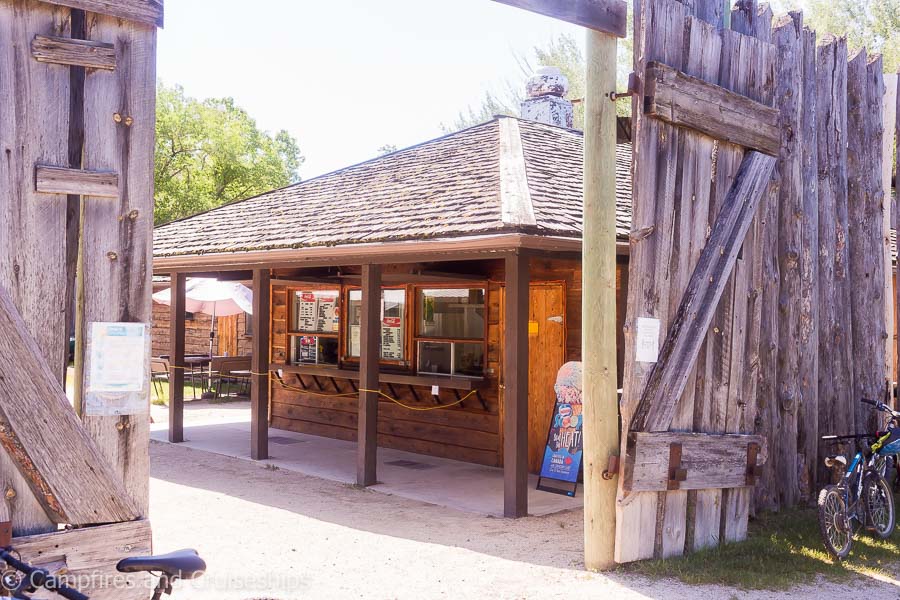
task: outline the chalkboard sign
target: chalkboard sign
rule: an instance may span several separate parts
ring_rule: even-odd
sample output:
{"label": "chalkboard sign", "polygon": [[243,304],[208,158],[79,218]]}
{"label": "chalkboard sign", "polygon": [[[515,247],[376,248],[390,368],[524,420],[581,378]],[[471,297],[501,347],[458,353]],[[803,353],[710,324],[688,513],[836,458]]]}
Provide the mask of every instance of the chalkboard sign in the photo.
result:
{"label": "chalkboard sign", "polygon": [[[571,362],[565,364],[560,370],[554,387],[557,398],[551,421],[537,488],[541,490],[575,496],[582,460],[582,433],[583,411],[581,381],[581,363]],[[547,485],[547,480],[573,484],[571,489]]]}

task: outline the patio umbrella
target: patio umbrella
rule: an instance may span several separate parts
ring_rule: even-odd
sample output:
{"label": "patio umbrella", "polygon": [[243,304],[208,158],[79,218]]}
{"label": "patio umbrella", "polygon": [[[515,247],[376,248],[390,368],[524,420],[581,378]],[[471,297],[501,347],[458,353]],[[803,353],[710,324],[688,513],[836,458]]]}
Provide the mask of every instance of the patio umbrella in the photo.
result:
{"label": "patio umbrella", "polygon": [[[210,360],[213,355],[213,347],[215,336],[215,325],[217,317],[230,316],[242,313],[252,314],[252,291],[242,284],[235,282],[221,282],[215,279],[205,278],[190,278],[186,280],[185,293],[185,304],[187,312],[208,314],[212,316],[211,323],[209,350]],[[152,296],[154,301],[167,305],[171,305],[171,287],[156,293]],[[210,382],[212,372],[210,363]]]}

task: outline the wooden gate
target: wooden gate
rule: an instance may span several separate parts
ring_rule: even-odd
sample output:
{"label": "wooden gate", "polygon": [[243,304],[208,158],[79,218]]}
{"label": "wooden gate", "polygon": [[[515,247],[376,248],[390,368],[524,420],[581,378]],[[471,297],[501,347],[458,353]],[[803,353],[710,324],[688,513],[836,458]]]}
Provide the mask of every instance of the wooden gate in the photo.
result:
{"label": "wooden gate", "polygon": [[[160,0],[99,1],[95,0],[0,0],[0,323],[0,534],[11,525],[12,544],[25,560],[86,579],[76,581],[93,598],[148,598],[143,576],[129,577],[123,586],[113,586],[114,564],[123,556],[150,551],[150,529],[147,521],[149,414],[105,416],[76,413],[63,392],[69,332],[74,327],[81,356],[85,333],[92,322],[150,322],[150,301],[156,29],[163,17]],[[79,359],[73,384],[76,399],[85,397]]]}
{"label": "wooden gate", "polygon": [[643,84],[635,102],[634,197],[625,357],[622,453],[624,457],[618,502],[616,556],[618,562],[678,554],[745,536],[751,489],[766,454],[765,437],[753,435],[754,375],[758,349],[766,254],[761,251],[772,234],[765,220],[771,203],[770,183],[780,145],[779,112],[772,107],[775,47],[765,41],[724,27],[723,3],[717,0],[684,3],[673,0],[642,0],[636,18],[636,71]]}

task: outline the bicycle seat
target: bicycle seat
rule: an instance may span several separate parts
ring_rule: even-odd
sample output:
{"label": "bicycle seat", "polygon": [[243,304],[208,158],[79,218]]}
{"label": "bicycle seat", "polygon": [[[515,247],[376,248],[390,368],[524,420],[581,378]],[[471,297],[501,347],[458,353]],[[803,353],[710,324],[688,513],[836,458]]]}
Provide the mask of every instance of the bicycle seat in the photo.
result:
{"label": "bicycle seat", "polygon": [[171,578],[184,579],[192,579],[200,576],[206,571],[206,563],[198,554],[196,550],[190,549],[185,549],[166,554],[134,557],[125,558],[117,563],[117,570],[124,573],[137,572],[163,572]]}

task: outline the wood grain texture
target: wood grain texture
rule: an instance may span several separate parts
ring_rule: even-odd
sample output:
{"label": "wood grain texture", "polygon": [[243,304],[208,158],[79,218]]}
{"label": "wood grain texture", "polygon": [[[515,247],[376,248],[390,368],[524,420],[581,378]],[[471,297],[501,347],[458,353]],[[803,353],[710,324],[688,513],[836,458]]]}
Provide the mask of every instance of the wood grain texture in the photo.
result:
{"label": "wood grain texture", "polygon": [[802,85],[802,18],[796,20],[787,15],[778,20],[773,29],[772,37],[777,49],[775,65],[775,101],[780,113],[778,129],[781,134],[776,176],[778,180],[777,256],[779,273],[776,372],[776,403],[772,412],[773,467],[778,484],[778,503],[782,506],[794,506],[799,498],[797,442],[799,407],[801,403],[800,340],[800,298],[801,285],[800,262],[803,206],[801,133]]}
{"label": "wood grain texture", "polygon": [[79,422],[64,393],[8,293],[0,287],[0,368],[3,382],[0,391],[0,443],[9,454],[51,520],[55,522],[81,525],[131,520],[137,517],[137,512],[122,484]]}
{"label": "wood grain texture", "polygon": [[[626,316],[625,320],[623,392],[620,407],[623,426],[620,456],[626,456],[628,427],[652,367],[651,363],[640,363],[635,360],[635,325],[638,318],[660,319],[662,331],[666,331],[669,323],[669,286],[668,263],[674,238],[676,171],[680,146],[678,129],[671,125],[645,116],[636,98],[633,105],[633,208]],[[682,3],[657,0],[643,0],[635,5],[635,72],[642,73],[650,60],[680,66],[684,56],[685,18],[690,14]],[[655,493],[629,493],[623,489],[620,476],[617,499],[616,539],[615,560],[620,563],[649,558],[657,552],[656,537],[661,498]]]}
{"label": "wood grain texture", "polygon": [[[35,35],[69,36],[70,10],[25,0],[1,0],[0,5],[0,103],[0,261],[0,286],[9,293],[59,384],[63,383],[67,358],[64,340],[67,336],[65,319],[66,307],[66,200],[34,192],[34,165],[41,160],[63,165],[68,164],[70,76],[68,67],[38,64],[24,51]],[[5,451],[0,450],[1,485],[17,493],[11,509],[15,535],[56,529]]]}
{"label": "wood grain texture", "polygon": [[494,0],[501,3],[530,11],[594,30],[624,38],[627,32],[627,4],[622,0]]}
{"label": "wood grain texture", "polygon": [[684,299],[673,317],[656,366],[651,373],[642,396],[632,418],[630,430],[635,431],[659,432],[669,430],[674,414],[676,401],[684,389],[717,306],[727,284],[745,236],[766,189],[776,162],[774,158],[757,152],[750,152],[746,156],[720,211],[684,295]]}
{"label": "wood grain texture", "polygon": [[[819,435],[855,433],[855,417],[856,403],[852,401],[853,382],[851,341],[850,298],[848,286],[847,209],[847,45],[844,39],[825,35],[817,49],[817,117],[819,188],[819,321],[820,325],[819,356]],[[819,465],[819,479],[823,481],[830,475],[824,465]],[[828,452],[828,447],[819,442],[819,456]]]}
{"label": "wood grain texture", "polygon": [[116,58],[114,45],[102,42],[51,36],[36,35],[32,41],[31,47],[33,57],[40,62],[59,64],[106,70],[115,70]]}
{"label": "wood grain texture", "polygon": [[857,411],[856,427],[858,432],[877,430],[881,420],[876,412],[858,401],[862,398],[883,401],[888,400],[886,382],[880,367],[884,364],[884,343],[887,338],[887,330],[884,318],[884,256],[882,238],[884,193],[881,174],[883,113],[882,104],[884,93],[881,56],[875,56],[870,60],[865,51],[861,50],[849,60],[847,85],[848,139],[847,164],[848,181],[849,281],[852,320],[853,390],[851,399]]}
{"label": "wood grain texture", "polygon": [[[897,358],[896,362],[900,361],[900,336],[896,335],[897,330],[900,325],[900,288],[896,284],[897,267],[893,270],[895,290],[894,288],[895,307],[894,312],[895,325],[894,330],[898,346],[895,346],[894,353]],[[898,146],[900,148],[900,74],[894,77],[895,86],[894,97],[896,102],[895,107],[895,122],[893,127]],[[893,223],[900,223],[900,204],[895,198],[892,205]],[[897,152],[895,156],[896,163],[895,168],[895,172],[900,172],[900,152]],[[890,123],[885,127],[891,127]],[[888,173],[892,170],[888,168]]]}
{"label": "wood grain texture", "polygon": [[36,166],[35,187],[36,192],[51,194],[67,194],[113,198],[118,197],[118,176],[115,172],[96,171],[40,165]]}
{"label": "wood grain texture", "polygon": [[[84,303],[83,327],[88,328],[92,322],[129,322],[150,323],[152,282],[153,172],[155,125],[156,65],[156,26],[91,13],[88,17],[87,31],[89,39],[114,43],[117,55],[116,71],[95,71],[87,76],[85,86],[85,140],[83,164],[85,169],[115,171],[119,177],[118,198],[111,200],[88,195],[82,199],[83,222],[82,245]],[[115,417],[84,416],[84,425],[111,464],[115,465],[142,516],[147,514],[149,476],[149,420],[145,414]],[[116,113],[122,116],[121,122],[112,118]],[[84,337],[87,329],[75,333]],[[149,397],[144,400],[149,413]]]}
{"label": "wood grain texture", "polygon": [[895,129],[897,113],[897,100],[898,74],[885,73],[884,78],[885,93],[883,107],[882,166],[881,164],[882,188],[884,193],[882,239],[884,258],[884,264],[889,267],[884,271],[885,323],[890,334],[885,344],[885,374],[892,397],[895,378],[893,368],[895,357],[895,342],[892,336],[895,331],[896,299],[893,292],[892,282],[893,276],[893,265],[891,249],[891,235],[893,212],[893,200],[892,196]]}
{"label": "wood grain texture", "polygon": [[610,456],[618,453],[619,433],[617,381],[617,299],[615,242],[615,172],[616,110],[604,92],[616,86],[616,40],[607,35],[591,31],[587,36],[587,87],[585,100],[584,211],[582,333],[581,356],[583,367],[583,442],[585,567],[591,570],[614,567],[616,480],[602,477]]}
{"label": "wood grain texture", "polygon": [[778,111],[747,97],[660,63],[652,62],[647,65],[645,80],[645,113],[675,125],[691,128],[717,140],[729,142],[775,156],[779,149]]}
{"label": "wood grain texture", "polygon": [[[743,487],[747,485],[748,445],[757,443],[763,451],[757,460],[759,465],[765,461],[765,437],[756,435],[689,433],[674,432],[652,433],[635,432],[631,434],[630,450],[625,460],[624,487],[633,491],[664,491],[669,484],[669,447],[675,443],[681,446],[680,467],[686,470],[686,479],[677,483],[681,490]],[[717,523],[719,517],[712,517]]]}
{"label": "wood grain texture", "polygon": [[[88,595],[93,600],[146,600],[151,583],[149,573],[122,574],[115,569],[115,565],[124,558],[152,554],[151,524],[145,520],[135,521],[14,538],[14,547],[26,562],[50,570],[52,574],[57,569],[65,568],[65,575],[76,581],[91,581],[91,587],[80,586],[80,591]],[[39,594],[35,598],[53,597]],[[113,581],[121,582],[121,585],[112,585]]]}
{"label": "wood grain texture", "polygon": [[801,501],[812,502],[819,488],[817,480],[818,413],[819,409],[818,386],[819,363],[818,359],[819,331],[818,298],[820,293],[818,274],[818,213],[818,139],[816,123],[817,100],[816,79],[816,33],[805,27],[801,35],[802,57],[802,102],[800,120],[801,171],[800,175],[802,199],[801,207],[799,269],[800,280],[799,327],[799,367],[800,402],[798,406],[798,481]]}
{"label": "wood grain texture", "polygon": [[163,0],[43,0],[49,3],[125,19],[140,23],[162,27],[164,23]]}

